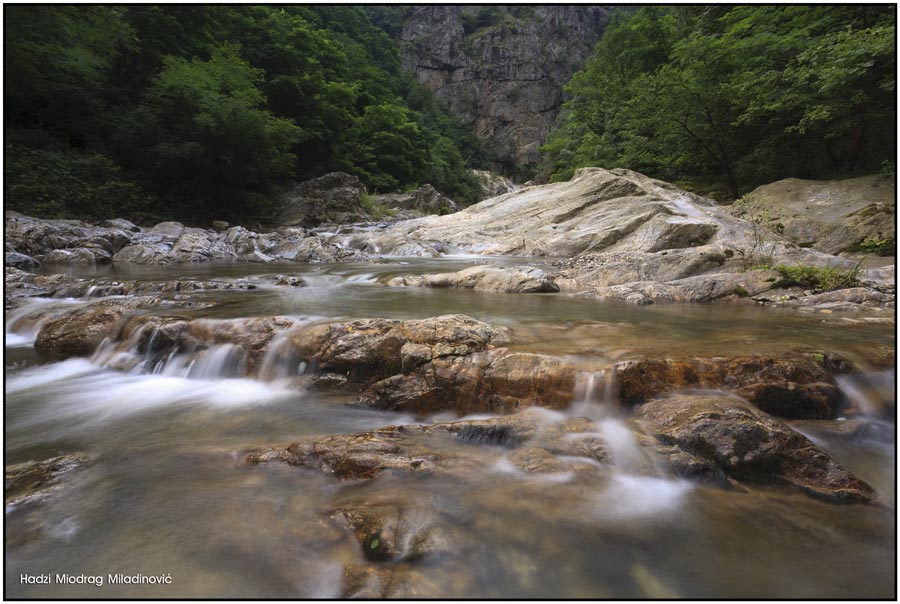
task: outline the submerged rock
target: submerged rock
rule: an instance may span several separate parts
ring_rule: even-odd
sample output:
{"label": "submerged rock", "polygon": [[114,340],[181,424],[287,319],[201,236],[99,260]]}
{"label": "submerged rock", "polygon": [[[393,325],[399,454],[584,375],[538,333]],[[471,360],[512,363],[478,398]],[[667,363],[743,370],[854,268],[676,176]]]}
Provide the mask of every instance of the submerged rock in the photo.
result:
{"label": "submerged rock", "polygon": [[873,502],[877,496],[870,486],[854,476],[805,437],[739,398],[721,396],[683,395],[652,400],[637,408],[636,415],[661,442],[678,447],[696,456],[712,461],[729,476],[741,481],[791,485],[814,497],[837,503]]}
{"label": "submerged rock", "polygon": [[470,289],[503,293],[526,293],[559,292],[559,287],[542,270],[532,267],[504,268],[492,266],[477,266],[454,273],[400,276],[390,279],[386,285],[441,288],[448,287]]}
{"label": "submerged rock", "polygon": [[88,456],[82,453],[75,453],[39,461],[32,461],[5,466],[5,501],[7,506],[16,506],[28,502],[33,502],[46,496],[70,474],[88,461]]}

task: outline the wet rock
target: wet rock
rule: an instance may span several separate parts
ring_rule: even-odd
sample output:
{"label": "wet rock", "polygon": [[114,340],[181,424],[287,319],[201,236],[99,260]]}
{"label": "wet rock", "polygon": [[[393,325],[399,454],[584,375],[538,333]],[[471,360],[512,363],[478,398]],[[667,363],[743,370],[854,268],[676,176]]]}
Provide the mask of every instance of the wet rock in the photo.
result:
{"label": "wet rock", "polygon": [[664,444],[676,446],[691,454],[712,461],[729,476],[741,481],[788,485],[797,488],[814,497],[837,503],[873,502],[877,496],[872,488],[854,476],[805,437],[741,399],[724,396],[683,395],[652,400],[637,408],[636,417]]}
{"label": "wet rock", "polygon": [[340,507],[333,513],[333,517],[348,528],[355,536],[365,559],[371,562],[399,562],[416,563],[425,558],[434,558],[457,554],[465,547],[472,547],[471,543],[463,543],[461,531],[451,529],[449,523],[441,523],[435,512],[425,502],[411,501],[397,501],[387,498],[383,501],[351,502]]}
{"label": "wet rock", "polygon": [[35,259],[29,256],[15,252],[6,252],[5,257],[5,266],[21,269],[34,269],[39,267],[41,263]]}
{"label": "wet rock", "polygon": [[789,418],[835,418],[841,405],[842,397],[833,384],[835,371],[846,370],[840,359],[818,354],[796,354],[785,358],[763,356],[697,358],[680,360],[666,359],[647,359],[622,362],[615,367],[620,386],[619,397],[624,404],[631,405],[643,402],[668,391],[687,388],[716,388],[735,392],[768,413]]}
{"label": "wet rock", "polygon": [[301,357],[307,360],[321,372],[340,374],[365,385],[417,367],[439,358],[469,355],[506,341],[506,332],[463,315],[446,315],[427,319],[406,321],[381,319],[370,319],[351,322],[317,326],[301,330],[293,336],[293,343]]}
{"label": "wet rock", "polygon": [[797,418],[822,419],[831,419],[837,416],[842,403],[842,396],[839,390],[832,384],[821,382],[798,384],[794,382],[776,383],[755,384],[738,389],[736,393],[770,415],[791,419]]}
{"label": "wet rock", "polygon": [[281,463],[329,474],[340,480],[367,480],[382,476],[423,476],[436,474],[447,477],[465,478],[484,466],[490,458],[508,457],[514,471],[536,475],[569,471],[595,475],[610,458],[605,445],[596,435],[598,428],[593,422],[582,418],[573,418],[549,424],[538,414],[523,413],[484,420],[464,420],[426,425],[389,426],[365,433],[312,437],[284,446],[256,449],[244,452],[242,458],[247,464]]}
{"label": "wet rock", "polygon": [[608,300],[615,300],[638,304],[648,304],[656,302],[710,302],[724,299],[737,300],[750,298],[772,289],[777,277],[776,271],[759,270],[743,273],[718,273],[698,275],[663,282],[655,281],[640,281],[611,286],[602,287],[582,293],[581,295]]}
{"label": "wet rock", "polygon": [[301,277],[290,275],[275,275],[273,278],[273,283],[280,286],[299,287],[305,287],[307,284],[305,280]]}
{"label": "wet rock", "polygon": [[863,287],[853,287],[799,297],[795,299],[779,299],[772,302],[776,305],[802,307],[814,310],[827,309],[832,310],[858,310],[860,306],[867,307],[895,307],[895,294],[883,292],[876,289]]}
{"label": "wet rock", "polygon": [[471,289],[504,293],[525,293],[558,292],[559,288],[542,270],[533,267],[503,268],[492,266],[477,266],[454,273],[403,276],[390,279],[387,284],[391,286],[406,286],[439,288],[447,287]]}
{"label": "wet rock", "polygon": [[419,413],[432,413],[449,410],[460,415],[479,412],[512,413],[529,406],[539,406],[558,409],[566,407],[570,402],[578,370],[576,366],[558,358],[526,353],[512,353],[502,349],[459,357],[436,358],[408,373],[394,375],[373,384],[361,393],[359,404],[376,408]]}
{"label": "wet rock", "polygon": [[45,495],[63,480],[68,475],[88,461],[87,455],[80,453],[74,453],[37,462],[32,461],[5,466],[5,501],[7,505],[14,505],[39,498]]}
{"label": "wet rock", "polygon": [[[36,351],[60,358],[76,356],[90,356],[104,339],[108,337],[115,338],[124,319],[129,314],[142,309],[176,306],[180,303],[166,301],[152,297],[145,296],[132,298],[103,300],[79,307],[48,319],[41,327],[34,344]],[[190,305],[189,301],[180,305]]]}

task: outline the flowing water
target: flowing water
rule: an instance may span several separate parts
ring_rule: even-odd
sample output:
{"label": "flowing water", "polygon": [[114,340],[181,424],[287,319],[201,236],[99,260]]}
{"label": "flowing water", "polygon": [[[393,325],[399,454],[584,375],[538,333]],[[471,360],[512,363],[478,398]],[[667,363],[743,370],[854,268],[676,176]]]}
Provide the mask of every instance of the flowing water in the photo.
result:
{"label": "flowing water", "polygon": [[[427,513],[420,522],[452,527],[465,555],[428,559],[410,572],[433,592],[446,597],[662,598],[890,598],[895,594],[894,422],[872,416],[858,421],[871,428],[848,437],[845,421],[794,422],[798,429],[879,490],[881,506],[831,505],[777,487],[727,490],[674,477],[638,441],[638,426],[614,402],[613,362],[635,354],[750,354],[802,349],[834,352],[858,359],[871,345],[894,345],[893,326],[871,319],[852,320],[749,306],[681,305],[627,306],[559,295],[503,295],[468,291],[389,288],[377,283],[390,275],[458,270],[474,263],[471,257],[453,257],[353,265],[202,265],[156,268],[108,268],[92,275],[111,280],[192,278],[252,282],[257,289],[191,293],[191,299],[214,301],[214,307],[177,313],[214,319],[282,314],[298,324],[370,317],[419,318],[458,312],[511,329],[516,348],[588,358],[593,368],[580,376],[568,411],[530,410],[547,427],[574,416],[594,419],[598,432],[571,435],[602,440],[610,454],[609,480],[586,480],[571,473],[527,474],[512,464],[502,446],[444,443],[446,455],[479,456],[479,468],[466,477],[391,477],[345,482],[283,465],[242,466],[239,451],[307,436],[359,432],[387,425],[447,420],[452,416],[419,417],[347,406],[351,396],[305,392],[290,381],[307,370],[280,335],[270,344],[256,380],[244,377],[245,351],[226,344],[202,352],[142,357],[121,370],[122,346],[102,345],[91,359],[42,360],[31,347],[39,326],[19,320],[37,305],[71,307],[81,300],[39,301],[6,314],[6,464],[84,451],[92,461],[69,480],[65,491],[33,512],[6,507],[6,590],[11,597],[336,597],[342,595],[348,568],[367,564],[356,540],[335,527],[328,515],[343,502],[413,502]],[[172,575],[171,585],[22,585],[20,574],[60,573]],[[859,409],[874,414],[893,396],[893,371],[842,377],[841,389]],[[301,275],[309,285],[297,288],[271,286],[271,274]],[[491,262],[517,265],[523,260],[498,258]]]}

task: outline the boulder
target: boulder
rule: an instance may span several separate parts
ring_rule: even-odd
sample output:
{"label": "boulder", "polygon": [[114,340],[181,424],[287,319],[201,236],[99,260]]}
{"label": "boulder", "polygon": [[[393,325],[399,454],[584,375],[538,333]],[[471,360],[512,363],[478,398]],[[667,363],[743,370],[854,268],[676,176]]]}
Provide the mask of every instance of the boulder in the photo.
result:
{"label": "boulder", "polygon": [[51,317],[41,327],[34,344],[36,351],[58,358],[92,355],[102,341],[107,338],[116,339],[127,315],[143,309],[176,306],[189,307],[193,303],[167,301],[154,297],[141,296],[129,298],[100,300]]}
{"label": "boulder", "polygon": [[29,256],[15,252],[6,252],[5,257],[5,266],[9,267],[13,267],[21,269],[34,269],[39,267],[41,263],[35,259]]}
{"label": "boulder", "polygon": [[713,462],[728,476],[740,481],[792,486],[816,498],[837,503],[862,503],[875,501],[876,494],[872,487],[854,476],[805,437],[739,398],[723,396],[683,395],[652,400],[637,408],[636,415],[650,433],[665,444],[676,446],[694,455]]}
{"label": "boulder", "polygon": [[149,229],[150,233],[161,235],[165,237],[176,239],[180,237],[185,231],[185,227],[181,222],[170,221],[159,223]]}
{"label": "boulder", "polygon": [[79,247],[72,249],[58,249],[50,252],[43,256],[43,262],[46,264],[92,264],[107,263],[111,261],[111,256],[109,252],[98,248],[91,248]]}
{"label": "boulder", "polygon": [[517,188],[507,177],[485,170],[469,170],[477,180],[483,192],[482,198],[488,198],[497,196],[512,192]]}
{"label": "boulder", "polygon": [[387,284],[391,286],[407,286],[441,288],[446,287],[470,289],[503,293],[525,293],[558,292],[559,288],[542,270],[532,267],[504,268],[487,265],[469,268],[455,273],[416,275],[403,276],[390,279]]}
{"label": "boulder", "polygon": [[334,222],[346,222],[363,219],[368,215],[362,203],[363,197],[366,193],[365,187],[357,177],[341,172],[333,172],[317,178],[297,184],[283,194],[278,201],[281,207],[277,222],[281,226],[315,226],[321,223]]}
{"label": "boulder", "polygon": [[423,215],[442,215],[452,213],[458,210],[457,204],[443,195],[430,184],[425,184],[417,189],[404,193],[385,194],[377,196],[378,201],[382,206],[407,211],[419,212]]}
{"label": "boulder", "polygon": [[110,219],[102,222],[101,225],[105,227],[131,232],[140,232],[141,228],[129,221],[124,219]]}
{"label": "boulder", "polygon": [[[767,210],[770,228],[774,228],[795,243],[831,254],[858,250],[861,243],[895,238],[896,203],[894,177],[886,175],[872,175],[857,178],[834,181],[819,181],[790,178],[759,187],[746,196],[747,201]],[[740,215],[744,211],[738,203],[734,211]]]}

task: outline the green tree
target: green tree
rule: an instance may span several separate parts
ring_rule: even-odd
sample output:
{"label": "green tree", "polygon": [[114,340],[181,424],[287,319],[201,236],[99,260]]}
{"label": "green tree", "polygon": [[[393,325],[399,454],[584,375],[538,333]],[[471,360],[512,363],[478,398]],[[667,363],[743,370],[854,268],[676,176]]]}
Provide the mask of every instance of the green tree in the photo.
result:
{"label": "green tree", "polygon": [[163,69],[148,89],[140,118],[150,125],[147,131],[152,163],[148,166],[154,183],[164,194],[198,203],[208,215],[220,211],[228,215],[239,215],[248,213],[242,204],[259,202],[268,182],[291,174],[296,157],[288,151],[300,135],[300,129],[288,120],[275,117],[265,107],[265,97],[257,86],[262,74],[240,59],[234,49],[226,47],[214,52],[210,60],[165,57]]}

